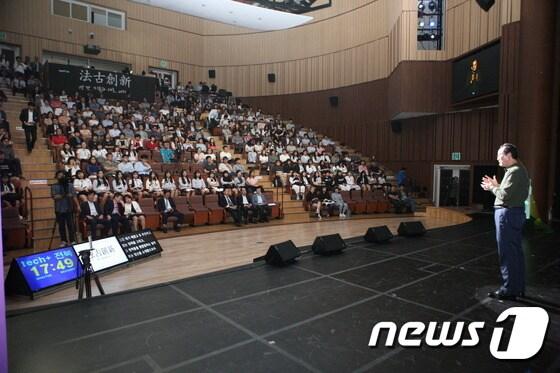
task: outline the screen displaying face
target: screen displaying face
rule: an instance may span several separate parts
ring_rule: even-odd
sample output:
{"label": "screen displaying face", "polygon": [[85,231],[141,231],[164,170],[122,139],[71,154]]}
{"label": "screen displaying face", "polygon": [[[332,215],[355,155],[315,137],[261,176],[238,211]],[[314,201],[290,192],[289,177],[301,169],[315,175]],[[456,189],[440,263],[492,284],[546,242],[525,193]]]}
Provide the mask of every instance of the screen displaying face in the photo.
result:
{"label": "screen displaying face", "polygon": [[[90,255],[93,270],[97,272],[106,269],[128,262],[128,259],[117,239],[114,236],[98,240],[92,242],[92,246],[93,250]],[[74,246],[74,250],[79,257],[79,251],[89,250],[90,246],[89,242],[85,242]]]}
{"label": "screen displaying face", "polygon": [[17,258],[16,261],[32,292],[37,292],[49,287],[55,286],[70,281],[75,280],[80,273],[79,265],[77,257],[71,246]]}

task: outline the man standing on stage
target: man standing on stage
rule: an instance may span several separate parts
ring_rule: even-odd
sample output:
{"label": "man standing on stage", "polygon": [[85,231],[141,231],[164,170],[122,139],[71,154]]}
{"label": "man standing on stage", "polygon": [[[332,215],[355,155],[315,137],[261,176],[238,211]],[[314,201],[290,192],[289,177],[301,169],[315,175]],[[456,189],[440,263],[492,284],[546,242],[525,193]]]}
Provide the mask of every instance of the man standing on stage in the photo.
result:
{"label": "man standing on stage", "polygon": [[498,183],[495,176],[491,178],[487,175],[483,177],[481,185],[484,190],[492,192],[496,197],[494,202],[496,234],[502,282],[502,286],[494,292],[488,294],[491,297],[499,299],[516,300],[518,296],[524,296],[525,286],[525,271],[524,256],[522,248],[522,229],[525,219],[524,203],[528,196],[530,183],[528,172],[518,158],[518,151],[515,145],[506,142],[498,149],[497,158],[500,167],[504,167],[506,171],[502,182]]}

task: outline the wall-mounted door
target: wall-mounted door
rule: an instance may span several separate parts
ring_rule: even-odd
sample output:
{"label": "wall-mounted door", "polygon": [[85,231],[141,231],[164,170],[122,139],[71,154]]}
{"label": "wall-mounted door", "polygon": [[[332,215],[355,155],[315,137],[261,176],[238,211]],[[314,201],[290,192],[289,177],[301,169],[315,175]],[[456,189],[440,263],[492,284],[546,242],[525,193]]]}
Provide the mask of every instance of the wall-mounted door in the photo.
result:
{"label": "wall-mounted door", "polygon": [[447,206],[451,207],[468,206],[470,203],[471,185],[470,187],[471,173],[471,165],[434,165],[434,181],[433,200],[436,207],[440,207]]}
{"label": "wall-mounted door", "polygon": [[8,60],[12,66],[14,65],[16,57],[20,56],[20,47],[16,46],[5,44],[0,43],[0,58],[1,60],[3,55],[7,61]]}

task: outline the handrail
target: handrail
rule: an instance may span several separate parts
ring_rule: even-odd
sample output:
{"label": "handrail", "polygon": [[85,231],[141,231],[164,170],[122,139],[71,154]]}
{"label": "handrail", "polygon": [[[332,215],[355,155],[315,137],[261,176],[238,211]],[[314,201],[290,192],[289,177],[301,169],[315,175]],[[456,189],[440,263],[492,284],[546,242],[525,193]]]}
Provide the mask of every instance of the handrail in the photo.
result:
{"label": "handrail", "polygon": [[29,243],[32,248],[34,244],[33,239],[34,241],[34,218],[33,205],[32,190],[28,187],[30,186],[25,186],[24,191],[24,201],[25,209],[27,216],[26,217],[29,221],[29,217],[30,215],[31,231],[31,238],[25,244]]}

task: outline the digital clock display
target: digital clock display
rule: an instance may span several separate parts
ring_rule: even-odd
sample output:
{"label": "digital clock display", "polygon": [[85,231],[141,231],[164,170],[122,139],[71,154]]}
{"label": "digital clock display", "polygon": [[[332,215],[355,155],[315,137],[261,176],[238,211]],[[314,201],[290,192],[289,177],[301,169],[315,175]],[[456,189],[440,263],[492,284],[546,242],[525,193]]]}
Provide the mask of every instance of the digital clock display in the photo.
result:
{"label": "digital clock display", "polygon": [[46,288],[74,280],[78,277],[80,269],[78,265],[78,259],[72,247],[66,247],[27,256],[23,256],[15,259],[32,292],[40,291]]}

